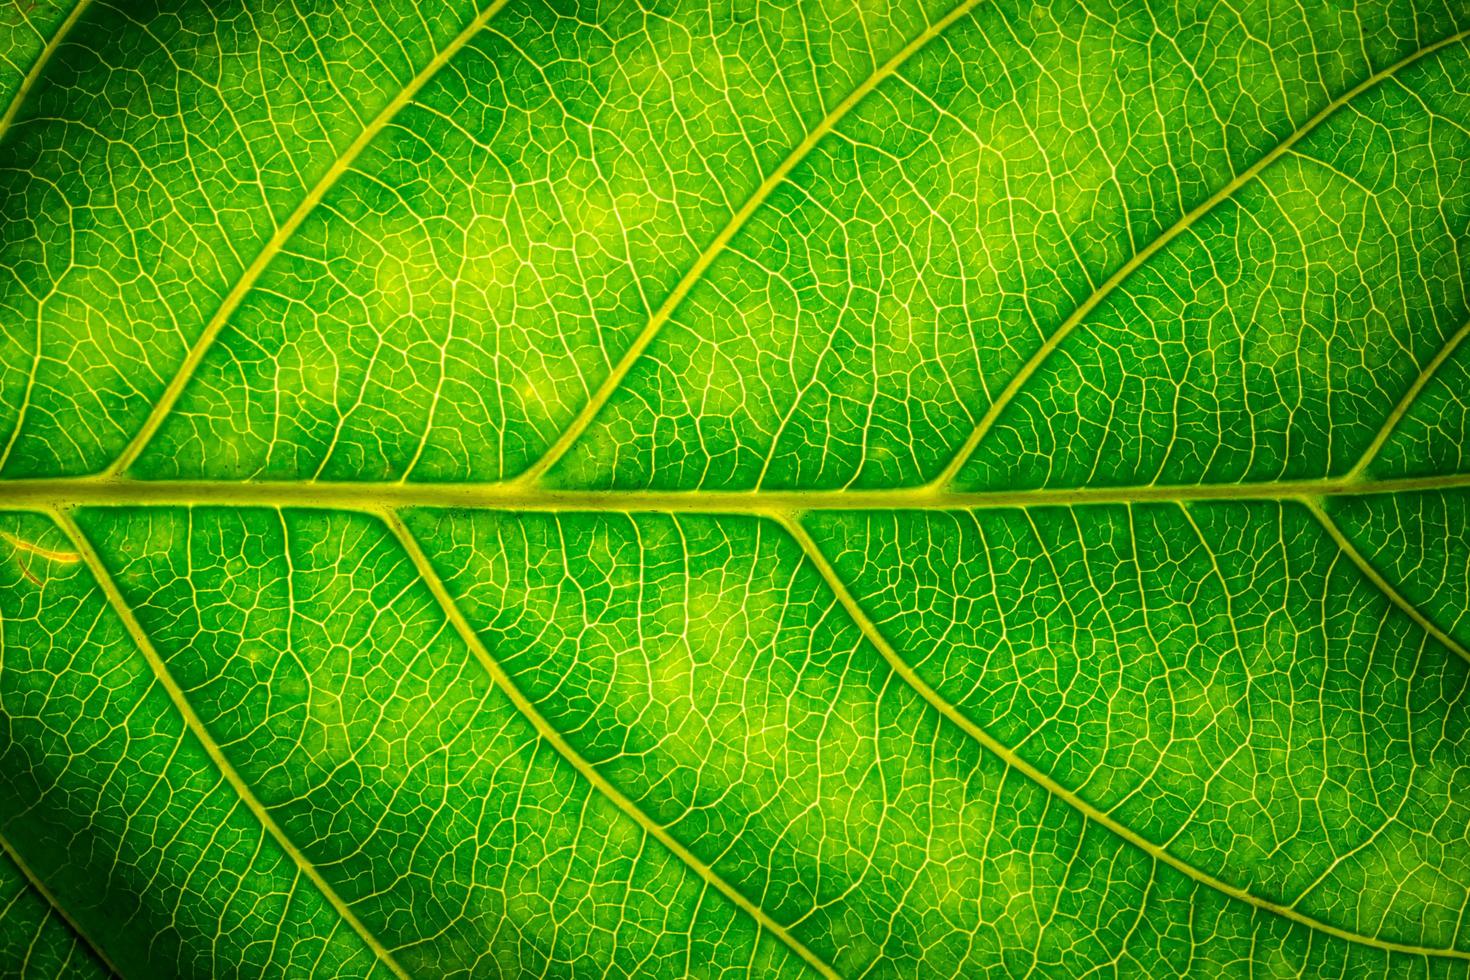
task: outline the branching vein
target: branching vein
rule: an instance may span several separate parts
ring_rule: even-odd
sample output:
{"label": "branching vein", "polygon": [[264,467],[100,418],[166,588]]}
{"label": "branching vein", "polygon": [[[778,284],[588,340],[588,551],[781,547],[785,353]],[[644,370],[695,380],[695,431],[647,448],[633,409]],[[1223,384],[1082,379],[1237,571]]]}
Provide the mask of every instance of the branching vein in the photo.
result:
{"label": "branching vein", "polygon": [[783,926],[700,859],[612,784],[556,730],[528,697],[522,692],[469,623],[415,538],[395,511],[385,510],[380,515],[415,567],[456,632],[493,680],[537,731],[563,758],[602,795],[657,840],[702,879],[755,919],[761,928],[775,936],[824,977],[836,978],[836,972]]}
{"label": "branching vein", "polygon": [[403,980],[409,976],[391,954],[356,915],[305,854],[294,844],[227,758],[174,678],[122,594],[90,541],[67,512],[56,509],[50,516],[69,538],[87,566],[96,583],[187,725],[222,775],[266,831],[386,967]]}
{"label": "branching vein", "polygon": [[1466,661],[1470,663],[1470,650],[1435,624],[1384,577],[1345,535],[1337,524],[1317,501],[1309,499],[1302,501],[1344,554],[1379,591],[1438,642]]}
{"label": "branching vein", "polygon": [[37,894],[38,893],[61,918],[78,938],[109,971],[119,977],[123,976],[103,950],[72,917],[61,902],[55,896],[46,885],[34,872],[8,839],[0,832],[0,849],[15,865]]}
{"label": "branching vein", "polygon": [[1470,333],[1469,320],[1448,338],[1436,354],[1424,367],[1388,416],[1363,454],[1347,475],[1347,479],[1358,479],[1367,470],[1399,423],[1405,417],[1416,400],[1438,371]]}
{"label": "branching vein", "polygon": [[32,65],[0,118],[0,141],[3,141],[27,98],[51,59],[93,0],[78,0],[71,12],[58,27]]}
{"label": "branching vein", "polygon": [[1283,141],[1182,217],[1117,269],[1065,318],[1011,379],[991,404],[945,467],[931,483],[940,490],[950,486],[1006,408],[1041,366],[1082,321],[1135,272],[1171,242],[1190,229],[1202,218],[1247,185],[1335,113],[1357,97],[1411,65],[1447,47],[1460,43],[1470,36],[1470,31],[1461,31],[1426,46],[1372,75],[1326,104]]}
{"label": "branching vein", "polygon": [[1171,867],[1200,884],[1222,894],[1336,938],[1392,952],[1470,960],[1470,953],[1458,949],[1426,947],[1389,941],[1339,928],[1283,905],[1264,899],[1205,872],[1143,837],[1041,771],[975,723],[917,674],[900,656],[864,610],[799,519],[783,515],[779,519],[799,545],[850,618],[896,674],[936,710],[1006,764],[1081,814],[1085,820],[1098,824],[1155,859]]}
{"label": "branching vein", "polygon": [[505,5],[508,0],[494,0],[458,35],[444,47],[354,139],[304,197],[240,275],[202,331],[140,429],[104,473],[124,473],[141,454],[166,419],[216,339],[261,275],[331,188],[336,184],[373,140],[459,50],[471,41]]}
{"label": "branching vein", "polygon": [[647,321],[638,335],[588,401],[541,457],[519,477],[524,482],[536,482],[567,452],[621,385],[631,369],[659,333],[672,314],[713,263],[770,195],[828,134],[868,95],[912,57],[978,5],[981,0],[964,0],[945,16],[931,25],[880,66],[831,110],[763,181],[698,257]]}

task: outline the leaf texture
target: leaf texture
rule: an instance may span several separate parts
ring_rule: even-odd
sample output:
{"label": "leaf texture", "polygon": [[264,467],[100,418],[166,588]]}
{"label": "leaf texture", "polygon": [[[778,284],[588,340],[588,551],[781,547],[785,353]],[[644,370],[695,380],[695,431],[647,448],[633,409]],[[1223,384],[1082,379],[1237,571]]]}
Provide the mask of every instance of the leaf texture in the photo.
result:
{"label": "leaf texture", "polygon": [[1470,341],[1470,9],[1458,2],[937,2],[272,4],[85,1],[11,5],[0,23],[0,975],[13,976],[1018,976],[1463,977],[1470,973]]}

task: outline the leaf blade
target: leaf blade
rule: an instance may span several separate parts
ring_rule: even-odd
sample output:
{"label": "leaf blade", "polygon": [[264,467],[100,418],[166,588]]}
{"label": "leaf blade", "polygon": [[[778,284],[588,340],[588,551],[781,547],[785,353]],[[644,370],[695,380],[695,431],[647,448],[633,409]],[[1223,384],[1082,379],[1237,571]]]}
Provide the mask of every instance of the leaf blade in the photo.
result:
{"label": "leaf blade", "polygon": [[1269,0],[1237,10],[1182,4],[987,3],[569,4],[291,9],[227,4],[91,5],[61,43],[0,23],[0,89],[34,75],[0,163],[0,318],[0,428],[0,828],[34,888],[0,874],[0,972],[72,965],[56,916],[71,916],[125,974],[456,975],[1467,975],[1466,751],[1465,355],[1470,115],[1463,5],[1377,0],[1346,10]]}

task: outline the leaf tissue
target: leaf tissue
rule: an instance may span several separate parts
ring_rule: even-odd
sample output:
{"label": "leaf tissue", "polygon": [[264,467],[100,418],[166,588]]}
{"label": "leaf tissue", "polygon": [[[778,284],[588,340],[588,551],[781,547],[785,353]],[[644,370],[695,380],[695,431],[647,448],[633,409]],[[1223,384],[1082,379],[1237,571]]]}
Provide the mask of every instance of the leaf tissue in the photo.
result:
{"label": "leaf tissue", "polygon": [[0,14],[0,975],[18,977],[1469,977],[1470,928],[1470,8],[1463,0],[382,0],[8,0]]}

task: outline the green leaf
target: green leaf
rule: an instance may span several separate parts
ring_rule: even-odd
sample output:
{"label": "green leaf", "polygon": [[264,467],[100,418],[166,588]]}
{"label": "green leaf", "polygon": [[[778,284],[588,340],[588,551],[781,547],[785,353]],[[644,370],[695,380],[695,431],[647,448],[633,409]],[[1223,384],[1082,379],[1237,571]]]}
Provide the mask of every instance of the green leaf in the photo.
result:
{"label": "green leaf", "polygon": [[1470,7],[1441,2],[911,2],[298,4],[80,1],[0,10],[0,966],[4,976],[1470,976]]}

